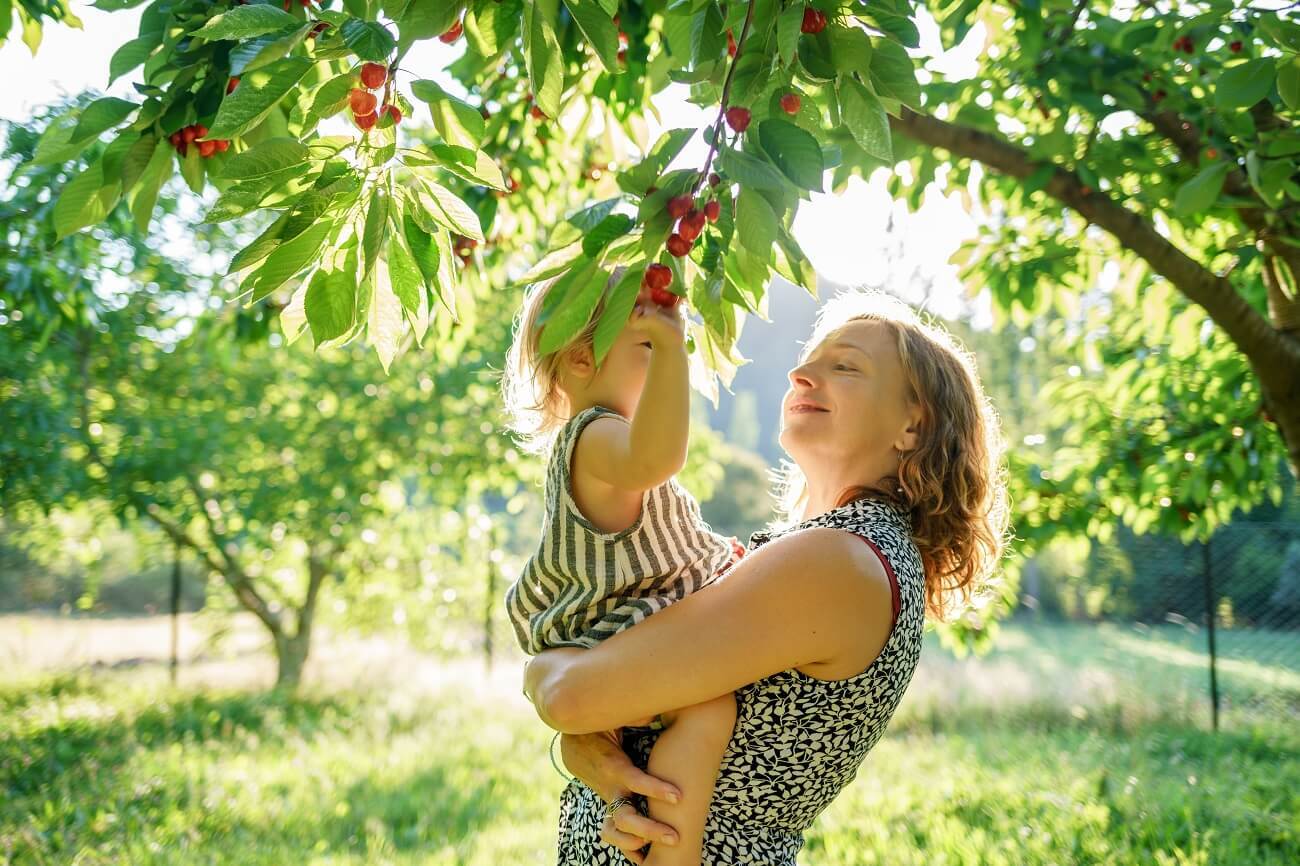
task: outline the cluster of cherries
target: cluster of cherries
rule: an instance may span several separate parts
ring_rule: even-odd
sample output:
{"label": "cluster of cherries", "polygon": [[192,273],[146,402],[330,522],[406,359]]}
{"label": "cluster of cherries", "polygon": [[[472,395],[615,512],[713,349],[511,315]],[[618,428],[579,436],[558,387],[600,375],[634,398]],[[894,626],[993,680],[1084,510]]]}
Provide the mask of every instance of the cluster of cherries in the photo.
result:
{"label": "cluster of cherries", "polygon": [[208,132],[207,127],[201,124],[191,124],[171,134],[168,140],[183,158],[187,154],[189,145],[194,143],[201,157],[209,157],[218,152],[228,151],[230,140],[218,139],[208,140],[204,138]]}
{"label": "cluster of cherries", "polygon": [[1172,47],[1174,51],[1182,51],[1190,55],[1194,53],[1194,44],[1190,36],[1184,34],[1173,42]]}
{"label": "cluster of cherries", "polygon": [[[722,206],[716,198],[711,199],[698,208],[694,195],[682,194],[669,199],[666,210],[676,224],[666,243],[666,248],[670,255],[679,258],[688,255],[702,232],[706,222],[716,223],[720,216]],[[654,301],[662,306],[671,306],[679,301],[680,297],[666,290],[672,281],[672,272],[667,266],[656,263],[648,266],[642,279],[641,289],[650,291]],[[709,175],[710,187],[717,187],[721,182],[721,177],[715,173]],[[657,188],[651,187],[646,194],[654,193]]]}
{"label": "cluster of cherries", "polygon": [[362,65],[359,76],[363,88],[353,88],[349,93],[349,103],[354,122],[362,130],[368,130],[375,126],[381,116],[390,115],[395,125],[401,122],[402,116],[400,109],[395,105],[386,102],[376,113],[378,99],[371,91],[381,88],[387,80],[387,68],[381,64],[369,62]]}

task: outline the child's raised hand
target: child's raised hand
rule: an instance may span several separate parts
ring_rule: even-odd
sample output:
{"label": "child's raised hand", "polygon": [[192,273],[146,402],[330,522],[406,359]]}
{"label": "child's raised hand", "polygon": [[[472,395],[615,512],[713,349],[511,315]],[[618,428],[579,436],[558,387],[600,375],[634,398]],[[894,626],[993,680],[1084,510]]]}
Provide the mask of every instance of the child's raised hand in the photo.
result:
{"label": "child's raised hand", "polygon": [[683,346],[685,336],[685,319],[679,306],[664,307],[650,301],[647,297],[643,299],[639,296],[627,326],[632,332],[646,335],[655,347]]}

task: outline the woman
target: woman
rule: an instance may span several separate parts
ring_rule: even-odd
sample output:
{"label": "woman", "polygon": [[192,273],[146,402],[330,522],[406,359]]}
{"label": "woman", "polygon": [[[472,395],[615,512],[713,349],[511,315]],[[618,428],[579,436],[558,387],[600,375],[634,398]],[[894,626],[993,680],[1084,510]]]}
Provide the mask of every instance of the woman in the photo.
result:
{"label": "woman", "polygon": [[560,866],[642,863],[644,844],[674,844],[672,828],[645,819],[643,794],[671,800],[673,786],[640,773],[656,732],[616,730],[650,716],[735,691],[738,716],[714,791],[705,838],[703,863],[792,865],[813,820],[851,779],[893,715],[919,660],[925,613],[943,618],[959,608],[991,573],[1004,548],[1007,513],[1001,436],[971,358],[946,332],[921,322],[909,307],[880,293],[848,292],[823,307],[784,400],[780,442],[796,464],[786,468],[781,497],[783,529],[754,534],[749,552],[725,578],[589,650],[564,648],[541,653],[526,668],[525,689],[544,722],[564,734],[564,762],[578,774],[561,795],[559,855]]}

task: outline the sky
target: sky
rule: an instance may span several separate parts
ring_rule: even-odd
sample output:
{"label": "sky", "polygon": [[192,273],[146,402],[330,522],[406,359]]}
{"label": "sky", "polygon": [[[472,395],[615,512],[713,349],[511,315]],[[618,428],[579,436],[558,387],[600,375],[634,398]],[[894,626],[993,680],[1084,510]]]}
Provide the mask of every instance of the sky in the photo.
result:
{"label": "sky", "polygon": [[[921,286],[930,284],[929,311],[942,316],[956,316],[964,290],[948,257],[978,229],[954,193],[931,184],[917,213],[910,214],[905,203],[892,201],[885,189],[886,174],[881,170],[868,182],[855,177],[841,194],[816,194],[800,207],[794,226],[794,234],[822,278],[843,285],[879,284],[886,269],[895,280],[915,273],[908,285],[887,285],[888,289],[915,303],[921,301]],[[76,2],[72,7],[84,24],[82,31],[55,24],[47,26],[35,58],[14,34],[0,49],[0,80],[10,83],[0,90],[0,118],[20,122],[36,107],[88,88],[106,88],[109,61],[116,48],[137,34],[140,8],[110,13]],[[931,68],[954,80],[974,75],[985,36],[983,25],[975,25],[962,44],[945,53],[939,44],[937,26],[923,8],[915,19],[921,34],[920,46],[909,53],[925,61],[922,80]],[[685,102],[685,87],[676,86],[655,97],[664,125],[651,124],[652,141],[661,128],[704,127],[715,115]],[[438,70],[454,58],[458,50],[431,39],[414,47],[402,65],[407,68]],[[673,164],[702,166],[708,147],[698,135]],[[126,97],[136,97],[128,76],[105,92]],[[987,297],[977,301],[975,326],[988,326]],[[889,265],[884,249],[892,248],[898,260]]]}

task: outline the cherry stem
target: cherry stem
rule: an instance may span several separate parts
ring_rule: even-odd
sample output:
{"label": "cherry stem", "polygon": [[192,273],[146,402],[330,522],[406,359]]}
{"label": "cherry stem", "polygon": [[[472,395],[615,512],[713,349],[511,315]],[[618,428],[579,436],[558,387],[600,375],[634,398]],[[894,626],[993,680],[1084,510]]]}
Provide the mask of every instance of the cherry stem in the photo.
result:
{"label": "cherry stem", "polygon": [[736,52],[729,65],[721,96],[721,102],[704,168],[691,189],[692,200],[709,175],[713,158],[717,148],[719,139],[724,133],[724,119],[735,68],[742,54],[754,11],[755,0],[748,0],[747,11],[740,35],[736,43]]}

